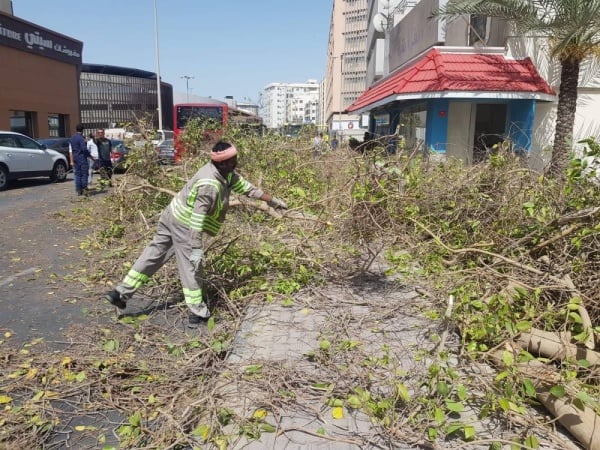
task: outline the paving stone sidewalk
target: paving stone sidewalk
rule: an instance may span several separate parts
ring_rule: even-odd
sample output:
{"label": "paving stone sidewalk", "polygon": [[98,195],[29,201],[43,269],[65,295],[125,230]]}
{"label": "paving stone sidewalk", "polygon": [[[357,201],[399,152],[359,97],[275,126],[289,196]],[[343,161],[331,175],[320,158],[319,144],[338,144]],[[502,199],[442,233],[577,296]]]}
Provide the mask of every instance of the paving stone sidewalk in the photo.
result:
{"label": "paving stone sidewalk", "polygon": [[[328,406],[329,389],[317,388],[312,392],[294,384],[294,380],[309,380],[317,386],[319,380],[326,386],[331,373],[325,373],[308,355],[319,352],[319,342],[327,338],[334,340],[340,325],[345,331],[345,340],[361,346],[361,352],[384,358],[384,351],[400,362],[396,370],[415,371],[415,353],[431,345],[426,334],[436,325],[418,314],[419,305],[424,303],[421,297],[415,290],[379,279],[359,286],[330,285],[317,290],[306,291],[295,297],[293,305],[267,304],[252,306],[248,310],[233,344],[233,349],[228,359],[229,371],[222,376],[222,383],[217,389],[218,402],[223,407],[230,408],[242,417],[251,417],[259,407],[268,411],[267,421],[276,427],[276,433],[262,433],[259,440],[240,439],[232,448],[237,449],[338,449],[391,448],[380,436],[380,431],[364,413],[343,407],[343,418],[333,418],[333,407]],[[283,406],[269,406],[269,396],[279,393],[285,384],[290,384],[289,389],[303,391]],[[278,392],[265,392],[265,374],[268,370],[275,376],[284,372],[289,380],[274,379],[271,384],[277,387]],[[248,376],[248,368],[261,365],[264,374],[259,380]],[[411,449],[419,447],[394,446],[398,449]]]}
{"label": "paving stone sidewalk", "polygon": [[[385,394],[377,384],[384,372],[405,374],[403,380],[410,392],[416,392],[431,363],[430,352],[435,346],[433,337],[442,334],[441,321],[429,319],[426,312],[432,310],[431,302],[412,289],[382,275],[305,291],[295,297],[292,306],[270,303],[250,306],[242,321],[227,361],[227,368],[216,388],[214,401],[221,407],[231,409],[238,417],[251,418],[259,410],[267,411],[266,422],[274,426],[276,432],[262,432],[257,440],[242,436],[230,446],[235,450],[293,450],[298,449],[319,450],[392,449],[396,450],[451,449],[488,450],[492,439],[504,439],[508,443],[517,431],[506,424],[491,420],[479,420],[477,410],[469,409],[461,414],[460,420],[474,426],[480,443],[467,443],[459,439],[438,443],[434,447],[425,442],[411,446],[402,442],[415,442],[414,436],[402,435],[402,430],[397,430],[398,439],[392,440],[361,411],[343,407],[343,417],[335,418],[329,402],[334,384],[344,392],[351,392],[353,377],[362,370],[371,372],[373,376],[372,391]],[[320,341],[327,339],[340,343],[340,332],[344,342],[360,346],[360,356],[355,360],[336,361],[325,369],[322,361],[318,361]],[[575,450],[580,448],[562,430],[555,430],[552,435],[541,432],[540,450]],[[365,356],[393,362],[379,367],[362,367]],[[445,348],[457,350],[459,346],[458,337],[450,333]],[[491,368],[478,365],[481,375],[490,375]],[[456,358],[452,354],[450,364],[457,364]],[[339,373],[332,373],[332,367],[339,367]],[[507,443],[502,449],[511,449]]]}

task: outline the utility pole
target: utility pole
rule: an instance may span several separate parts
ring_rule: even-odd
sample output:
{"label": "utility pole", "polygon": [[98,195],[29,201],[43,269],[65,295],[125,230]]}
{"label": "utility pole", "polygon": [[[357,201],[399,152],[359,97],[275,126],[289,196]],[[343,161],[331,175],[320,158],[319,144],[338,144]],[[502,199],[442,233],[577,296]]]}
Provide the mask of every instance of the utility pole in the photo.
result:
{"label": "utility pole", "polygon": [[189,80],[195,78],[192,76],[185,75],[180,77],[181,78],[186,80],[186,89],[187,103],[189,103],[189,94],[190,90],[189,85]]}
{"label": "utility pole", "polygon": [[158,123],[158,129],[161,130],[163,129],[162,113],[161,84],[160,68],[159,49],[158,24],[157,5],[156,0],[154,0],[154,20],[155,42],[156,73],[157,83],[157,101]]}

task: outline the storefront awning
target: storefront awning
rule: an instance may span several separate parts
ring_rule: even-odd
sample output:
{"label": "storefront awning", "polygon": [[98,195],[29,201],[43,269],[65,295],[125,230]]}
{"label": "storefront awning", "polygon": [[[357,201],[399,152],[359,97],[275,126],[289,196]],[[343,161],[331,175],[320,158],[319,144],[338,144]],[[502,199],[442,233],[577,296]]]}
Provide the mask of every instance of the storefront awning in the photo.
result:
{"label": "storefront awning", "polygon": [[347,112],[362,113],[394,101],[431,98],[530,99],[553,101],[556,94],[546,81],[539,75],[532,61],[528,58],[521,60],[507,59],[502,53],[473,53],[443,52],[435,47],[410,66],[400,70],[379,81],[361,94],[357,100],[346,110]]}

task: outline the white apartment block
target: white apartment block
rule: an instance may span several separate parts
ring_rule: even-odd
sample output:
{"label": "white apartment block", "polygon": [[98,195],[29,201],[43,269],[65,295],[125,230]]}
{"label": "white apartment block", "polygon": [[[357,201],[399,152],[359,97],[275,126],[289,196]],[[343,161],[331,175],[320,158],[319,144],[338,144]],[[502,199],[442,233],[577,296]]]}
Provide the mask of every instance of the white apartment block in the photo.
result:
{"label": "white apartment block", "polygon": [[287,124],[317,123],[317,106],[309,107],[307,112],[307,105],[318,103],[320,96],[320,83],[316,80],[308,80],[304,83],[271,83],[264,88],[262,96],[262,104],[261,115],[267,128],[275,129]]}

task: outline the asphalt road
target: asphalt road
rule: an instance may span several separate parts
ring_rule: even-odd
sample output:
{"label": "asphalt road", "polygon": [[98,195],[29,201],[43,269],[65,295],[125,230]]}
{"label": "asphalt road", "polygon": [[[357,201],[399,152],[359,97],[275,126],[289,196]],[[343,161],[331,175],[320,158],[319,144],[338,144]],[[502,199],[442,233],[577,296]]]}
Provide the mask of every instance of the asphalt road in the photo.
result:
{"label": "asphalt road", "polygon": [[85,260],[79,248],[79,240],[86,235],[86,230],[74,229],[67,219],[74,215],[82,201],[89,201],[76,196],[71,174],[64,183],[50,183],[47,178],[14,181],[6,191],[0,192],[0,339],[10,336],[4,345],[19,345],[42,337],[50,347],[61,347],[64,340],[64,331],[73,324],[87,321],[85,311],[97,300],[82,284],[71,277],[77,274]]}

